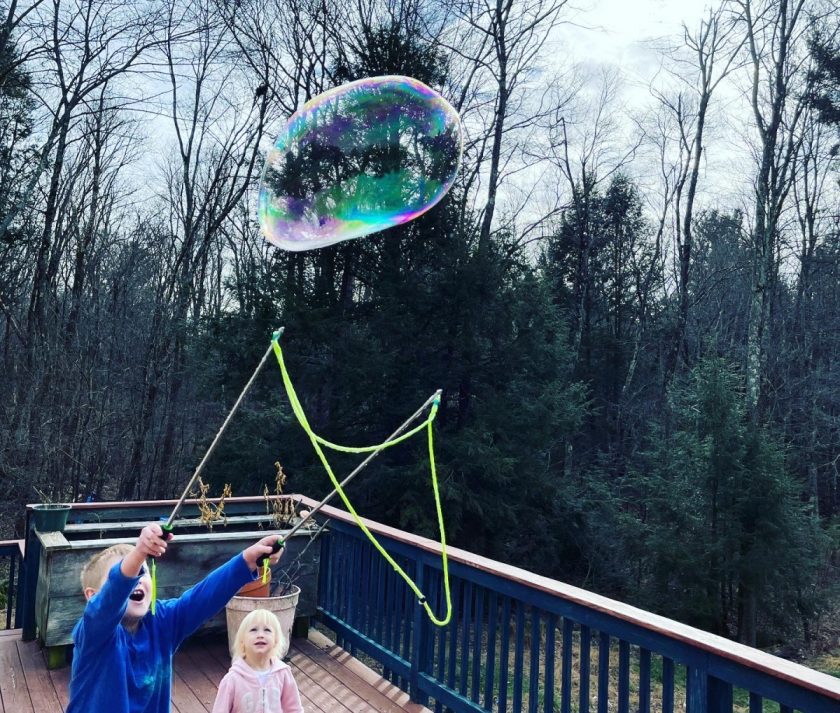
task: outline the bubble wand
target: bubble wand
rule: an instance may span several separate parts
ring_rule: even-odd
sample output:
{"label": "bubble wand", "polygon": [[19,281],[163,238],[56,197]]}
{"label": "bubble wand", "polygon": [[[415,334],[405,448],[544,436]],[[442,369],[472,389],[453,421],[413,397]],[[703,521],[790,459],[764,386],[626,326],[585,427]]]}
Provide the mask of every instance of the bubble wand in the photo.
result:
{"label": "bubble wand", "polygon": [[[384,449],[404,439],[398,437],[431,405],[436,408],[439,403],[442,391],[439,389],[430,396],[416,411],[379,445],[349,474],[326,496],[312,509],[306,517],[299,522],[286,533],[284,538],[279,538],[272,547],[272,554],[276,553],[284,546],[284,542],[290,538],[299,530],[318,512],[331,500],[351,481]],[[264,555],[258,561],[264,569],[269,561],[269,555]],[[414,430],[410,435],[426,425],[425,421],[419,428]]]}
{"label": "bubble wand", "polygon": [[[444,524],[435,464],[432,425],[440,405],[441,389],[436,392],[384,442],[376,446],[358,447],[341,446],[330,442],[314,433],[306,418],[286,367],[279,341],[274,339],[273,346],[282,374],[283,380],[292,409],[301,426],[307,434],[335,489],[315,509],[315,512],[337,493],[356,524],[366,536],[372,545],[392,567],[413,592],[433,623],[438,626],[445,626],[451,621],[452,607]],[[441,619],[436,616],[425,595],[414,580],[409,576],[369,530],[348,499],[343,487],[383,449],[401,443],[424,429],[427,433],[431,480],[440,535],[441,555],[446,611]],[[346,453],[371,454],[343,482],[339,483],[327,459],[322,447]],[[428,415],[422,423],[406,432],[402,433],[426,408],[431,404]],[[265,582],[268,567],[265,555],[261,560]],[[282,545],[275,541],[275,552]],[[295,529],[299,529],[304,522],[300,522]]]}
{"label": "bubble wand", "polygon": [[[174,530],[174,521],[183,505],[189,493],[215,449],[225,430],[268,359],[273,350],[274,341],[279,339],[285,329],[281,327],[273,333],[271,343],[225,419],[212,442],[166,521],[161,525],[164,535],[164,539],[168,539]],[[150,564],[151,588],[151,610],[153,615],[155,614],[157,589],[156,576],[156,563],[154,557]]]}

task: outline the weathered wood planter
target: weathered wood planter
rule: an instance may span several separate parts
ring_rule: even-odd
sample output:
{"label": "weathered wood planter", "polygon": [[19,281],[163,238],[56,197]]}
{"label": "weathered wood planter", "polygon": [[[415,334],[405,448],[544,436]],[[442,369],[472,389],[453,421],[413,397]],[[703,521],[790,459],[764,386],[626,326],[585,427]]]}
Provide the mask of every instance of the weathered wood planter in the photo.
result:
{"label": "weathered wood planter", "polygon": [[[133,543],[146,521],[68,524],[63,532],[34,533],[41,546],[41,551],[35,599],[35,622],[38,640],[48,648],[51,666],[61,665],[65,656],[64,646],[71,644],[72,629],[82,614],[85,604],[81,590],[80,573],[85,562],[95,553],[117,543]],[[213,525],[212,531],[195,520],[176,523],[176,538],[164,558],[158,561],[157,572],[158,599],[164,599],[178,596],[208,573],[270,532],[283,533],[273,528],[270,515],[239,515]],[[283,580],[283,570],[300,559],[300,566],[294,565],[293,580],[302,589],[295,619],[306,619],[316,613],[318,572],[320,561],[320,543],[315,543],[299,558],[314,533],[315,527],[298,531],[286,545],[286,550],[280,562],[272,568],[273,580]],[[201,632],[225,631],[225,614],[223,610],[202,627]]]}

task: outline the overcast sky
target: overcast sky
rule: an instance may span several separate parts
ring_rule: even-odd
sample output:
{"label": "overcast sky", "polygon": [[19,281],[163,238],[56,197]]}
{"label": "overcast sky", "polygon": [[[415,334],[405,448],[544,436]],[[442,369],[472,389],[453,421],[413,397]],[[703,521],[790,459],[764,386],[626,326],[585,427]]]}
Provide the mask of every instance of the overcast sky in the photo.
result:
{"label": "overcast sky", "polygon": [[650,44],[656,39],[671,38],[675,41],[681,37],[681,26],[684,21],[690,28],[694,28],[704,16],[706,7],[710,5],[709,0],[571,0],[579,10],[575,14],[576,24],[563,26],[560,33],[563,42],[567,43],[567,52],[577,61],[610,63],[620,65],[629,75],[648,79],[658,60]]}
{"label": "overcast sky", "polygon": [[[692,33],[696,33],[709,8],[718,6],[721,0],[568,0],[578,8],[573,14],[575,22],[558,28],[558,50],[564,53],[564,60],[585,65],[614,65],[621,70],[623,107],[637,119],[655,105],[650,89],[651,82],[661,70],[663,59],[662,46],[680,46],[682,42],[684,22]],[[721,114],[721,103],[729,92],[726,87],[719,87],[708,120],[703,164],[704,176],[699,202],[714,205],[723,198],[730,208],[733,190],[743,189],[744,171],[732,168],[741,164],[747,157],[743,138],[729,136],[728,123]],[[645,177],[643,163],[637,165],[643,184]]]}

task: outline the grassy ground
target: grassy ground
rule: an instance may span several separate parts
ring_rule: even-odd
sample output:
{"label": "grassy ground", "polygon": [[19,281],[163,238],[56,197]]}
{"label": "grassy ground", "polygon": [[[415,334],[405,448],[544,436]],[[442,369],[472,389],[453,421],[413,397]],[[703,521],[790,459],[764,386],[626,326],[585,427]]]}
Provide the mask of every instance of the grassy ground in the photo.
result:
{"label": "grassy ground", "polygon": [[840,647],[831,651],[802,661],[803,665],[833,676],[840,677]]}

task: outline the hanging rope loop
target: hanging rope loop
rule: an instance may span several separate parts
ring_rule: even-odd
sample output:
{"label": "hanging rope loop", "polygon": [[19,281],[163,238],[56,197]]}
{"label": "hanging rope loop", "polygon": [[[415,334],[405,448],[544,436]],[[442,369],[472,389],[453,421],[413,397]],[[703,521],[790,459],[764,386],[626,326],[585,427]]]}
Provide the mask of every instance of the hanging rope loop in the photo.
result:
{"label": "hanging rope loop", "polygon": [[[451,621],[452,608],[444,523],[440,499],[434,454],[433,429],[432,425],[440,406],[440,391],[435,394],[427,417],[421,424],[401,435],[374,446],[355,447],[341,446],[330,442],[317,435],[310,426],[297,395],[288,372],[278,338],[274,337],[272,341],[274,351],[281,370],[283,381],[291,407],[299,423],[308,436],[337,493],[356,524],[365,535],[373,546],[410,588],[426,611],[433,624],[443,627]],[[390,555],[364,523],[354,508],[334,473],[332,468],[325,455],[324,448],[346,453],[375,453],[404,441],[426,428],[432,486],[440,536],[441,558],[446,604],[446,614],[442,619],[438,619],[428,602],[426,597],[414,581]],[[419,415],[423,409],[414,414]]]}

